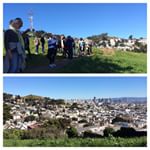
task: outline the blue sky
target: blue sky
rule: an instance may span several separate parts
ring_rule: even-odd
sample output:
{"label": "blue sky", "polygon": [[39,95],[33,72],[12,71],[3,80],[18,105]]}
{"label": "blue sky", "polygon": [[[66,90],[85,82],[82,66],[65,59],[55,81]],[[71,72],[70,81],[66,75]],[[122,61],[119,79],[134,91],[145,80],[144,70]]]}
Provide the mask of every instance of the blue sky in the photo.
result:
{"label": "blue sky", "polygon": [[34,18],[34,26],[35,30],[43,30],[57,34],[71,35],[75,37],[85,37],[102,33],[106,32],[110,35],[127,38],[131,35],[137,38],[142,37],[147,37],[147,31],[147,5],[143,3],[113,3],[83,4],[51,4],[39,4],[25,3],[27,4],[22,3],[18,4],[14,3],[4,3],[4,29],[8,29],[8,22],[12,19],[17,17],[21,17],[24,21],[24,25],[23,30],[30,27],[29,26],[28,12],[32,10]]}
{"label": "blue sky", "polygon": [[68,99],[73,98],[92,98],[95,96],[98,98],[106,97],[104,98],[111,97],[146,97],[147,93],[145,92],[147,91],[146,84],[146,77],[4,77],[4,92],[11,93],[15,95],[20,94],[18,95],[24,96],[29,94],[33,94],[43,96],[47,96],[53,98],[64,98]]}

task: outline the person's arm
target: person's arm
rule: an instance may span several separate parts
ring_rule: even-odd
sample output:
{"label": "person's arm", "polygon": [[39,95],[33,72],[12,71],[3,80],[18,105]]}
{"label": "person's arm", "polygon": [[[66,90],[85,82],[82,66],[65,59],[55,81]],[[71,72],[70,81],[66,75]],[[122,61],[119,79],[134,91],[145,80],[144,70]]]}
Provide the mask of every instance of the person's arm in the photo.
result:
{"label": "person's arm", "polygon": [[4,42],[5,48],[8,54],[8,57],[11,61],[12,57],[12,52],[11,54],[12,49],[11,49],[9,44],[11,41],[11,35],[10,31],[6,31],[6,33],[4,35]]}

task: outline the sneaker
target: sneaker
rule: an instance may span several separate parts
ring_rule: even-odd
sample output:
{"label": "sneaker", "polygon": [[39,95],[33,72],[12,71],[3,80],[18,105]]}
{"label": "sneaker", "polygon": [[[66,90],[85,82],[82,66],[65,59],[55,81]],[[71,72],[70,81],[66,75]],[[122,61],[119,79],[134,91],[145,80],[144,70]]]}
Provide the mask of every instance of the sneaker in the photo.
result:
{"label": "sneaker", "polygon": [[38,55],[37,51],[36,53],[35,51],[35,55]]}
{"label": "sneaker", "polygon": [[49,64],[49,67],[52,68],[53,68],[53,64]]}
{"label": "sneaker", "polygon": [[56,68],[56,64],[52,64],[54,68],[55,66]]}

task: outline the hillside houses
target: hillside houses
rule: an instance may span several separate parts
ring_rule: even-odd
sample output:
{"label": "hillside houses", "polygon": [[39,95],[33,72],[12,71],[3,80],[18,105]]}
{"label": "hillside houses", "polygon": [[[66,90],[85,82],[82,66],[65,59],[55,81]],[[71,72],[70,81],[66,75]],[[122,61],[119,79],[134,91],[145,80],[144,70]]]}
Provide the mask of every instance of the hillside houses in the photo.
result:
{"label": "hillside houses", "polygon": [[[92,40],[93,40],[94,45],[100,48],[107,48],[111,49],[114,48],[118,50],[129,51],[135,51],[139,49],[140,52],[140,50],[145,52],[147,48],[147,39],[143,38],[138,39],[134,38],[130,38],[128,39],[116,37],[108,36],[108,34],[104,33],[106,34],[102,34],[95,36],[87,37]],[[143,50],[141,49],[146,48]]]}
{"label": "hillside houses", "polygon": [[[4,127],[4,129],[15,129],[28,130],[34,128],[36,128],[44,123],[44,120],[50,119],[55,118],[53,119],[63,118],[71,121],[71,125],[77,128],[80,134],[81,133],[85,131],[87,129],[91,130],[92,132],[99,133],[102,135],[102,131],[106,128],[104,127],[113,126],[114,128],[118,128],[125,125],[126,123],[117,123],[113,124],[112,121],[117,116],[119,116],[123,118],[126,116],[131,116],[133,121],[130,122],[128,126],[132,126],[133,128],[142,129],[146,128],[147,121],[146,120],[146,114],[147,110],[145,104],[139,104],[133,103],[135,104],[123,103],[112,103],[110,99],[105,101],[106,100],[85,100],[65,101],[65,103],[60,102],[62,103],[57,102],[57,104],[53,102],[51,102],[51,100],[40,99],[41,106],[35,104],[39,104],[39,100],[38,98],[30,101],[34,101],[36,103],[31,103],[28,99],[28,101],[25,100],[23,96],[23,101],[21,99],[18,103],[18,101],[15,97],[11,97],[11,99],[10,100],[6,98],[4,99],[4,103],[5,103],[11,107],[11,108],[10,112],[13,117],[5,122]],[[21,103],[23,103],[24,100],[24,104]]]}

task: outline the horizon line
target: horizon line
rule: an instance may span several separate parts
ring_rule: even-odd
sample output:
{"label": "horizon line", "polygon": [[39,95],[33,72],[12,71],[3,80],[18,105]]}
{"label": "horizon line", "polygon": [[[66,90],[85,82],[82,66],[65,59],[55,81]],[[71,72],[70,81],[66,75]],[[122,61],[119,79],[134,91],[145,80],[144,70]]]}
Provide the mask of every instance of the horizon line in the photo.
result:
{"label": "horizon line", "polygon": [[[54,97],[56,98],[48,96],[44,96],[36,94],[27,94],[23,95],[17,94],[12,94],[13,96],[17,96],[18,95],[22,97],[29,96],[30,95],[42,97],[45,98],[43,97],[48,97],[48,98],[57,100],[58,99],[71,100],[75,99],[73,100],[78,100],[76,99],[81,100],[90,100],[94,98],[95,97],[97,99],[106,99],[121,98],[146,98],[147,100],[147,96],[120,96],[106,97],[100,97],[94,96],[91,98],[58,98]],[[2,93],[5,94],[3,93],[10,94],[12,93],[4,92]]]}

